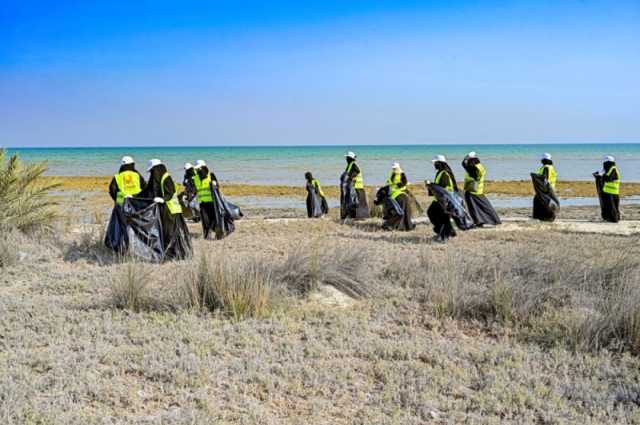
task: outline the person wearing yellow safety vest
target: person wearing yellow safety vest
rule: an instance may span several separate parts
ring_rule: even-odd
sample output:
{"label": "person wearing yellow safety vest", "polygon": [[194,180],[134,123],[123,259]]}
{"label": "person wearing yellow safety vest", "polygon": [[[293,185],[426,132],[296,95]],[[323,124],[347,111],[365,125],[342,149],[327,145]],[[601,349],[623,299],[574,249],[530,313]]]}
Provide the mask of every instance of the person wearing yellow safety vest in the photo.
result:
{"label": "person wearing yellow safety vest", "polygon": [[307,195],[306,203],[308,218],[316,218],[328,213],[328,206],[324,192],[318,179],[314,178],[311,172],[306,172],[305,175]]}
{"label": "person wearing yellow safety vest", "polygon": [[[427,211],[428,217],[433,226],[433,230],[438,241],[443,242],[452,237],[456,237],[456,232],[452,224],[451,216],[447,213],[439,202],[434,199]],[[446,158],[442,155],[436,155],[432,160],[436,173],[433,183],[426,181],[427,185],[431,184],[440,186],[449,192],[453,192],[458,190],[457,183],[453,172],[447,162]],[[429,190],[429,195],[433,196],[432,190]]]}
{"label": "person wearing yellow safety vest", "polygon": [[343,208],[343,213],[341,218],[348,218],[363,219],[369,217],[369,209],[365,190],[362,170],[356,162],[356,154],[353,152],[348,152],[345,157],[347,164],[344,175],[347,177],[347,183],[351,185],[357,194],[357,208]]}
{"label": "person wearing yellow safety vest", "polygon": [[[166,166],[158,159],[151,159],[148,163],[148,170],[150,174],[147,186],[143,193],[144,197],[153,199],[155,203],[160,205],[160,212],[162,224],[163,238],[163,242],[166,253],[170,258],[183,258],[191,253],[191,246],[187,226],[182,213],[182,208],[178,199],[176,185],[167,170]],[[176,240],[178,235],[185,235],[186,240]]]}
{"label": "person wearing yellow safety vest", "polygon": [[593,174],[596,179],[600,199],[601,213],[603,220],[616,223],[620,220],[620,188],[621,174],[617,167],[613,156],[608,155],[603,158],[603,170],[602,174],[597,172]]}
{"label": "person wearing yellow safety vest", "polygon": [[109,188],[109,193],[116,205],[123,206],[125,198],[138,195],[145,188],[146,182],[139,172],[135,168],[135,164],[134,159],[130,156],[124,156],[121,160],[121,165],[117,174],[115,174],[110,183]]}
{"label": "person wearing yellow safety vest", "polygon": [[193,178],[194,184],[196,190],[198,202],[200,206],[201,219],[204,239],[208,239],[212,231],[214,232],[216,239],[223,239],[226,235],[223,229],[226,227],[221,223],[217,222],[220,215],[216,210],[217,206],[215,203],[216,197],[213,192],[214,188],[219,188],[219,183],[215,174],[209,170],[204,160],[198,160],[195,164],[195,168],[196,172]]}
{"label": "person wearing yellow safety vest", "polygon": [[496,225],[501,224],[501,221],[492,205],[485,195],[485,185],[486,169],[477,156],[476,152],[469,152],[462,161],[462,166],[465,170],[464,185],[465,202],[469,213],[474,222],[475,226],[480,227],[487,225]]}
{"label": "person wearing yellow safety vest", "polygon": [[[548,153],[544,153],[540,158],[542,166],[535,173],[542,177],[550,189],[551,193],[556,200],[555,194],[557,179],[557,173],[552,160],[552,156]],[[556,217],[556,213],[545,205],[544,201],[540,196],[536,195],[533,201],[533,218],[543,221],[554,221]]]}
{"label": "person wearing yellow safety vest", "polygon": [[410,199],[408,193],[408,181],[406,175],[397,161],[392,164],[391,172],[386,181],[390,198],[396,201],[402,210],[403,214],[402,218],[397,217],[386,222],[382,227],[402,230],[412,230],[416,227],[412,220],[412,213],[410,205]]}

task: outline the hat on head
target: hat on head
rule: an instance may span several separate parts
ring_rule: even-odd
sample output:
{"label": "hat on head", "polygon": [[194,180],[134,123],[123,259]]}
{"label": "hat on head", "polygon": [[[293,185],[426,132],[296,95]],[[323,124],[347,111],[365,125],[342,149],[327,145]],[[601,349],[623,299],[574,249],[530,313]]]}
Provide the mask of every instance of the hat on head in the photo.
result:
{"label": "hat on head", "polygon": [[156,166],[161,165],[162,163],[162,161],[158,159],[152,159],[148,161],[148,164],[147,171],[149,171]]}
{"label": "hat on head", "polygon": [[134,159],[130,156],[123,156],[121,160],[121,164],[123,165],[134,164]]}
{"label": "hat on head", "polygon": [[350,151],[345,155],[345,157],[354,159],[356,158],[356,154],[354,152]]}
{"label": "hat on head", "polygon": [[551,154],[547,153],[543,153],[540,159],[543,160],[552,160],[552,158]]}
{"label": "hat on head", "polygon": [[444,155],[437,155],[433,157],[432,162],[433,163],[437,162],[441,162],[446,163],[447,161]]}
{"label": "hat on head", "polygon": [[204,167],[207,165],[205,161],[203,160],[197,160],[195,163],[194,168],[197,169]]}
{"label": "hat on head", "polygon": [[469,152],[466,156],[468,159],[477,158],[477,155],[475,151],[471,151],[473,152]]}
{"label": "hat on head", "polygon": [[194,168],[193,164],[192,164],[188,162],[184,164],[184,169],[185,171],[190,169]]}
{"label": "hat on head", "polygon": [[607,155],[603,157],[603,161],[606,162],[615,162],[615,158],[614,157],[610,155]]}
{"label": "hat on head", "polygon": [[395,162],[393,163],[391,168],[394,169],[401,170],[401,167],[399,163],[397,162]]}

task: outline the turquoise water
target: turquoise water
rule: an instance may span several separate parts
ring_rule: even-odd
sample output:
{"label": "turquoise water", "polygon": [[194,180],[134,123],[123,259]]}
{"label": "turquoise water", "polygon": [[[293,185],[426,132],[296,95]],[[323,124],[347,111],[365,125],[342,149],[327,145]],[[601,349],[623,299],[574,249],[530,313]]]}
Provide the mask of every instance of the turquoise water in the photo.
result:
{"label": "turquoise water", "polygon": [[548,152],[553,155],[560,179],[579,180],[592,180],[591,173],[601,168],[601,159],[604,154],[615,155],[624,181],[640,181],[640,143],[626,144],[459,145],[352,146],[240,147],[146,147],[72,148],[9,148],[9,154],[17,153],[26,161],[49,161],[48,175],[71,176],[96,176],[111,175],[118,169],[120,158],[124,155],[130,155],[135,158],[141,171],[146,170],[146,161],[151,158],[159,158],[167,163],[172,174],[181,178],[183,162],[205,159],[212,167],[221,181],[239,183],[295,185],[303,185],[304,171],[310,171],[325,184],[337,184],[340,173],[344,170],[345,162],[343,156],[347,150],[353,150],[358,156],[358,161],[364,172],[365,184],[381,185],[386,178],[394,161],[400,162],[410,181],[416,182],[433,178],[434,171],[430,161],[435,154],[444,154],[452,165],[459,181],[463,174],[460,162],[466,153],[475,150],[488,169],[488,178],[492,180],[521,180],[529,178],[528,173],[539,167],[538,159],[541,153]]}

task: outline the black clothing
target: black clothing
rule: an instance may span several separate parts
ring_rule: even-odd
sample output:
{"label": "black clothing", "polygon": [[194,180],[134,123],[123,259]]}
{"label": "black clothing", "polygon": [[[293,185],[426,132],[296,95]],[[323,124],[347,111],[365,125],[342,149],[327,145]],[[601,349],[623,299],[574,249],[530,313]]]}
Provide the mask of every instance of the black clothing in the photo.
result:
{"label": "black clothing", "polygon": [[615,163],[610,162],[606,162],[604,168],[605,174],[601,175],[596,173],[594,176],[596,180],[596,185],[600,203],[601,211],[601,216],[604,221],[616,223],[620,221],[620,199],[619,195],[610,194],[602,191],[603,186],[605,182],[610,182],[619,178],[616,170],[613,171],[610,176],[606,176],[606,174]]}
{"label": "black clothing", "polygon": [[312,182],[308,180],[306,184],[307,195],[306,200],[306,206],[307,210],[308,218],[316,218],[328,213],[328,205],[325,197],[320,194],[316,186]]}
{"label": "black clothing", "polygon": [[480,227],[486,224],[491,225],[497,225],[501,224],[500,218],[488,199],[485,195],[476,195],[469,192],[465,192],[465,200],[467,209],[475,225]]}
{"label": "black clothing", "polygon": [[555,220],[557,211],[559,210],[560,205],[553,189],[549,183],[547,176],[541,175],[537,173],[531,173],[532,182],[534,187],[535,193],[533,201],[533,210],[532,215],[534,219],[551,222]]}
{"label": "black clothing", "polygon": [[[347,167],[341,178],[341,219],[349,218],[358,219],[369,218],[369,210],[366,193],[364,189],[354,189],[355,178],[361,171],[353,158],[347,158]],[[348,173],[347,172],[350,163],[354,163]],[[351,201],[357,201],[357,204]]]}
{"label": "black clothing", "polygon": [[214,172],[210,171],[207,166],[203,166],[197,170],[198,175],[202,181],[203,180],[209,175],[211,176],[211,182],[215,181],[217,186],[219,187],[219,183],[217,178]]}
{"label": "black clothing", "polygon": [[188,196],[190,201],[197,192],[193,178],[195,175],[195,169],[191,168],[186,170],[184,175],[183,182],[184,191]]}
{"label": "black clothing", "polygon": [[364,219],[369,218],[370,215],[366,193],[364,189],[355,189],[357,195],[358,201],[358,205],[356,209],[354,214],[349,217],[357,219]]}
{"label": "black clothing", "polygon": [[395,199],[404,213],[402,217],[394,217],[387,221],[382,227],[386,227],[404,231],[409,231],[415,229],[415,225],[412,220],[412,208],[410,204],[411,200],[407,194],[404,193],[399,195]]}
{"label": "black clothing", "polygon": [[[135,164],[123,164],[119,169],[118,173],[125,171],[131,171],[135,172],[139,175],[140,179],[140,185],[141,189],[144,189],[146,185],[145,179],[142,176],[135,168]],[[115,175],[110,182],[109,189],[109,193],[112,199],[116,202],[117,197],[118,187],[116,182]]]}
{"label": "black clothing", "polygon": [[450,216],[446,213],[438,201],[433,201],[427,210],[427,215],[433,226],[433,230],[440,240],[446,240],[457,235],[452,225]]}

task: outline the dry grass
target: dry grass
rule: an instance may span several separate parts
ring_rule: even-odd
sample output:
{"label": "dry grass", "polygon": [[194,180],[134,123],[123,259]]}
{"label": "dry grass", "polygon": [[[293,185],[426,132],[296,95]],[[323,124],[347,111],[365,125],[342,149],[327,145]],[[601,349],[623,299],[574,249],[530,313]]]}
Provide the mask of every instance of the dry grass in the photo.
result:
{"label": "dry grass", "polygon": [[151,282],[156,278],[155,274],[150,266],[139,262],[134,259],[130,259],[126,264],[124,268],[120,270],[111,278],[111,302],[114,307],[130,310],[136,312],[147,310],[154,304],[149,293],[148,288]]}

